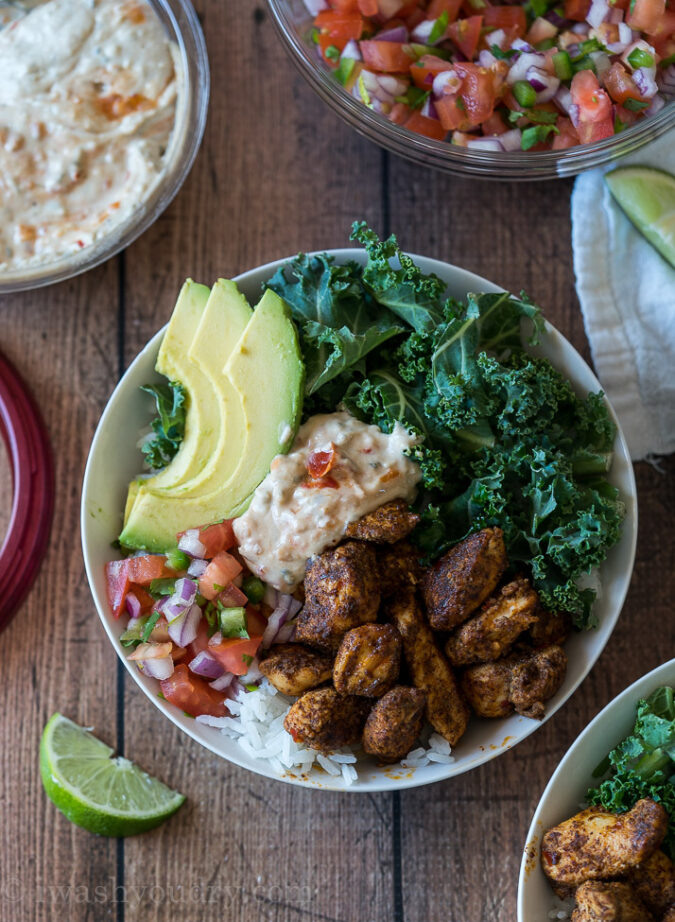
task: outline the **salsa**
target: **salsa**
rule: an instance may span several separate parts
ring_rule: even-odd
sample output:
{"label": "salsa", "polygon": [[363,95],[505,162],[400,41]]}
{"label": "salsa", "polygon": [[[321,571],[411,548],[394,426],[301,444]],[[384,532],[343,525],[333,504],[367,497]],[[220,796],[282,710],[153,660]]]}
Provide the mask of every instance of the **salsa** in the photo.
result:
{"label": "salsa", "polygon": [[526,3],[499,4],[476,0],[304,0],[315,16],[311,36],[320,58],[346,90],[372,110],[415,133],[463,147],[485,151],[558,150],[607,139],[646,116],[653,115],[675,97],[675,0],[530,0]]}

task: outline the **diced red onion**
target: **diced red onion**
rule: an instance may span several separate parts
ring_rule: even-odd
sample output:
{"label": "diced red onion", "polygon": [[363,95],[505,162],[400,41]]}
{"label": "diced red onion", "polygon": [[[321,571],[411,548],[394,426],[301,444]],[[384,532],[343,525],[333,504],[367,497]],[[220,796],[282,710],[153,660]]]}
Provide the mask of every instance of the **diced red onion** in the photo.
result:
{"label": "diced red onion", "polygon": [[591,6],[585,20],[594,28],[598,28],[609,16],[610,10],[608,0],[592,0]]}
{"label": "diced red onion", "polygon": [[515,128],[499,135],[499,140],[504,150],[504,151],[511,152],[516,151],[521,149],[521,141],[522,137],[520,129]]}
{"label": "diced red onion", "polygon": [[608,21],[614,24],[620,24],[623,20],[623,10],[618,8],[611,8]]}
{"label": "diced red onion", "polygon": [[223,640],[221,632],[218,631],[209,638],[208,643],[209,646],[215,646],[220,644]]}
{"label": "diced red onion", "polygon": [[279,606],[270,614],[263,636],[261,646],[263,650],[269,649],[279,629],[289,617],[289,600],[291,597],[282,595],[279,601]]}
{"label": "diced red onion", "polygon": [[462,82],[454,70],[449,70],[438,73],[433,79],[432,89],[434,97],[439,97],[447,93],[452,93],[457,92]]}
{"label": "diced red onion", "polygon": [[544,18],[550,22],[554,25],[559,29],[569,21],[562,17],[553,9],[546,13]]}
{"label": "diced red onion", "polygon": [[403,25],[381,31],[374,36],[374,40],[401,43],[407,43],[409,39],[409,34],[407,28]]}
{"label": "diced red onion", "polygon": [[158,658],[140,661],[138,665],[146,676],[156,679],[161,680],[169,678],[174,673],[174,664],[171,656]]}
{"label": "diced red onion", "polygon": [[497,137],[485,137],[468,141],[466,147],[470,149],[487,151],[488,152],[503,152],[504,148]]}
{"label": "diced red onion", "polygon": [[399,78],[391,75],[383,74],[377,77],[380,88],[389,96],[395,97],[396,96],[403,95],[408,87],[408,82]]}
{"label": "diced red onion", "polygon": [[533,53],[524,53],[519,56],[511,66],[506,78],[507,82],[512,85],[518,81],[527,79],[527,73],[529,68],[534,67],[541,68],[545,61],[545,56],[537,51]]}
{"label": "diced red onion", "polygon": [[240,677],[240,681],[245,685],[253,684],[259,682],[263,677],[263,675],[259,668],[259,660],[256,656],[252,661],[246,674]]}
{"label": "diced red onion", "polygon": [[670,96],[675,94],[675,64],[671,64],[659,73],[659,82],[661,89],[666,95]]}
{"label": "diced red onion", "polygon": [[629,26],[624,22],[619,23],[619,42],[623,43],[627,45],[632,41],[633,33]]}
{"label": "diced red onion", "polygon": [[290,597],[289,607],[288,612],[289,618],[293,618],[300,610],[302,607],[302,603],[298,600],[293,597]]}
{"label": "diced red onion", "polygon": [[535,50],[533,46],[529,43],[522,39],[516,38],[511,45],[511,49],[514,50],[527,53],[533,53]]}
{"label": "diced red onion", "polygon": [[358,61],[362,60],[362,58],[358,44],[355,40],[352,39],[347,42],[341,54],[341,59],[352,59]]}
{"label": "diced red onion", "polygon": [[494,45],[503,50],[503,45],[506,39],[506,32],[502,29],[497,29],[485,36],[487,46],[490,48]]}
{"label": "diced red onion", "polygon": [[578,104],[571,103],[568,110],[568,114],[571,121],[574,127],[578,128],[580,124],[580,108]]}
{"label": "diced red onion", "polygon": [[428,118],[437,119],[438,121],[438,115],[437,110],[432,99],[429,96],[425,101],[420,111],[420,114]]}
{"label": "diced red onion", "polygon": [[139,617],[141,612],[141,603],[133,592],[128,592],[125,600],[126,608],[129,613],[131,618],[135,619]]}
{"label": "diced red onion", "polygon": [[273,643],[286,643],[292,640],[294,637],[296,629],[296,620],[288,621],[281,626],[274,639]]}
{"label": "diced red onion", "polygon": [[430,42],[431,33],[436,23],[436,19],[427,19],[421,21],[413,30],[410,37],[416,42],[421,44],[430,45],[436,44],[443,39],[443,34],[434,42]]}
{"label": "diced red onion", "polygon": [[320,12],[330,9],[327,0],[303,0],[305,6],[310,15],[314,17]]}
{"label": "diced red onion", "polygon": [[190,670],[196,674],[209,679],[215,679],[221,677],[225,670],[221,663],[206,651],[200,651],[188,665]]}
{"label": "diced red onion", "polygon": [[610,57],[603,51],[596,51],[589,54],[594,63],[597,76],[600,78],[610,69],[611,65]]}
{"label": "diced red onion", "polygon": [[481,67],[489,68],[496,63],[496,58],[489,50],[484,49],[479,52],[478,62]]}
{"label": "diced red onion", "polygon": [[202,576],[208,565],[206,560],[197,558],[193,559],[188,568],[187,572],[190,577],[198,578]]}
{"label": "diced red onion", "polygon": [[560,85],[560,80],[553,75],[548,73],[539,67],[530,67],[527,71],[526,79],[537,92],[537,103],[542,103],[550,101],[554,96]]}
{"label": "diced red onion", "polygon": [[272,609],[276,608],[278,604],[279,592],[275,588],[268,584],[266,584],[263,598],[263,602]]}
{"label": "diced red onion", "polygon": [[[588,34],[588,25],[585,23],[576,23],[572,26],[570,31],[575,34],[580,35],[586,37]],[[568,53],[570,50],[568,46]]]}
{"label": "diced red onion", "polygon": [[645,99],[650,99],[655,96],[658,91],[658,87],[649,69],[645,68],[638,68],[632,75],[634,81],[641,95]]}
{"label": "diced red onion", "polygon": [[218,691],[224,691],[233,683],[235,676],[231,673],[226,673],[209,683],[210,687]]}
{"label": "diced red onion", "polygon": [[199,539],[199,529],[188,529],[181,537],[178,542],[178,548],[189,556],[195,558],[203,558],[205,555],[205,547]]}
{"label": "diced red onion", "polygon": [[572,104],[572,98],[570,90],[566,86],[561,85],[556,92],[553,98],[554,103],[564,112],[567,114]]}
{"label": "diced red onion", "polygon": [[201,610],[198,605],[194,604],[179,617],[169,623],[168,632],[171,639],[178,647],[185,647],[195,639],[197,635],[197,628],[202,615]]}
{"label": "diced red onion", "polygon": [[179,601],[183,602],[187,605],[191,605],[195,600],[197,592],[197,587],[193,580],[186,578],[181,578],[176,581],[174,588],[174,594]]}
{"label": "diced red onion", "polygon": [[654,115],[660,111],[665,105],[665,100],[661,96],[657,95],[653,97],[653,98],[648,108],[644,110],[644,116],[650,116]]}

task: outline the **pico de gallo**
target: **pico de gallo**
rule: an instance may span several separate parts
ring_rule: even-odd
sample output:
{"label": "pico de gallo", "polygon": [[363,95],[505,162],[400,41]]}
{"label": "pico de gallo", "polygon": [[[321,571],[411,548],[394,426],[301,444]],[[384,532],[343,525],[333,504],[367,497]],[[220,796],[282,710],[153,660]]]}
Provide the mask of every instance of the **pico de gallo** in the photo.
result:
{"label": "pico de gallo", "polygon": [[506,4],[479,0],[304,0],[314,19],[310,35],[320,58],[346,90],[372,110],[415,133],[471,149],[488,151],[559,150],[606,139],[645,117],[653,115],[675,98],[675,0],[531,0]]}
{"label": "pico de gallo", "polygon": [[145,675],[159,680],[163,697],[189,715],[227,716],[226,701],[244,687],[252,690],[263,678],[258,666],[258,654],[276,643],[291,641],[295,630],[294,619],[302,604],[294,597],[269,587],[249,571],[238,553],[231,520],[178,534],[176,548],[168,554],[146,554],[106,563],[108,601],[113,615],[130,619],[119,641],[132,652],[127,656]]}

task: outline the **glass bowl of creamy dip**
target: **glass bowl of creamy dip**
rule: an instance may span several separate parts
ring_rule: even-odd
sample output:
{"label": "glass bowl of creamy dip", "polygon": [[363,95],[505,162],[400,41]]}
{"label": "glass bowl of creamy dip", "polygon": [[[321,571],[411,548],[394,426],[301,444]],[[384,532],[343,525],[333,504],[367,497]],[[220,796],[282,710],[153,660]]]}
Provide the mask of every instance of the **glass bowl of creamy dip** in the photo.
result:
{"label": "glass bowl of creamy dip", "polygon": [[[110,548],[121,532],[128,485],[142,467],[142,456],[137,446],[138,434],[147,430],[150,408],[141,386],[162,381],[154,367],[167,327],[157,332],[136,357],[114,391],[101,418],[90,449],[82,490],[81,523],[83,555],[89,584],[101,622],[113,646],[130,675],[154,706],[183,732],[220,757],[256,773],[302,787],[353,792],[393,791],[445,780],[471,770],[503,754],[537,730],[561,708],[587,676],[603,650],[617,622],[629,584],[633,565],[637,531],[637,495],[628,449],[613,411],[608,408],[617,427],[609,482],[618,489],[626,508],[621,538],[598,569],[599,592],[593,608],[599,624],[594,630],[576,632],[567,642],[568,668],[563,684],[547,703],[544,722],[515,714],[500,720],[475,719],[452,752],[452,757],[422,765],[380,764],[370,757],[359,756],[356,780],[350,783],[340,774],[333,775],[314,768],[310,771],[289,770],[279,773],[266,758],[255,758],[238,741],[188,715],[158,695],[158,681],[139,671],[128,658],[129,649],[120,642],[127,617],[114,617],[108,598],[106,563],[115,555]],[[532,353],[547,359],[566,376],[579,395],[600,391],[600,384],[582,357],[560,333],[547,323],[545,341],[531,349]],[[500,292],[492,282],[446,262],[413,255],[414,261],[425,274],[434,273],[447,284],[446,296],[463,300],[469,292]],[[253,304],[259,296],[263,285],[287,259],[254,268],[235,278],[238,290]],[[327,251],[337,264],[366,261],[364,250],[338,249]],[[294,463],[293,453],[286,456],[289,464]],[[319,522],[319,527],[328,530],[328,524]],[[334,431],[330,439],[343,437]],[[261,509],[251,507],[257,516]]]}
{"label": "glass bowl of creamy dip", "polygon": [[152,224],[177,194],[195,159],[204,132],[209,96],[209,65],[204,37],[191,0],[19,0],[0,4],[0,294],[45,286],[87,271],[123,250]]}

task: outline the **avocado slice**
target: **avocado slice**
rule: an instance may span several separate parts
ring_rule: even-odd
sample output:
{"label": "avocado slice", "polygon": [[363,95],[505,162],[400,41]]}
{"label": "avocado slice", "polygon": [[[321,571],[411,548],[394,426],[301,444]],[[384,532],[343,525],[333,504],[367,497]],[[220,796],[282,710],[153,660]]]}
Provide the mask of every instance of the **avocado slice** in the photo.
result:
{"label": "avocado slice", "polygon": [[[300,419],[304,369],[294,326],[287,305],[269,290],[262,298],[229,357],[213,345],[219,342],[218,324],[211,326],[206,314],[190,350],[209,381],[209,398],[225,412],[224,437],[218,444],[216,457],[208,460],[209,475],[163,490],[148,488],[148,480],[139,483],[120,541],[126,547],[162,552],[175,544],[176,534],[185,529],[235,516],[248,506],[250,495],[267,473],[273,456],[289,450]],[[234,284],[219,280],[218,291],[213,303],[235,304],[242,299]]]}

